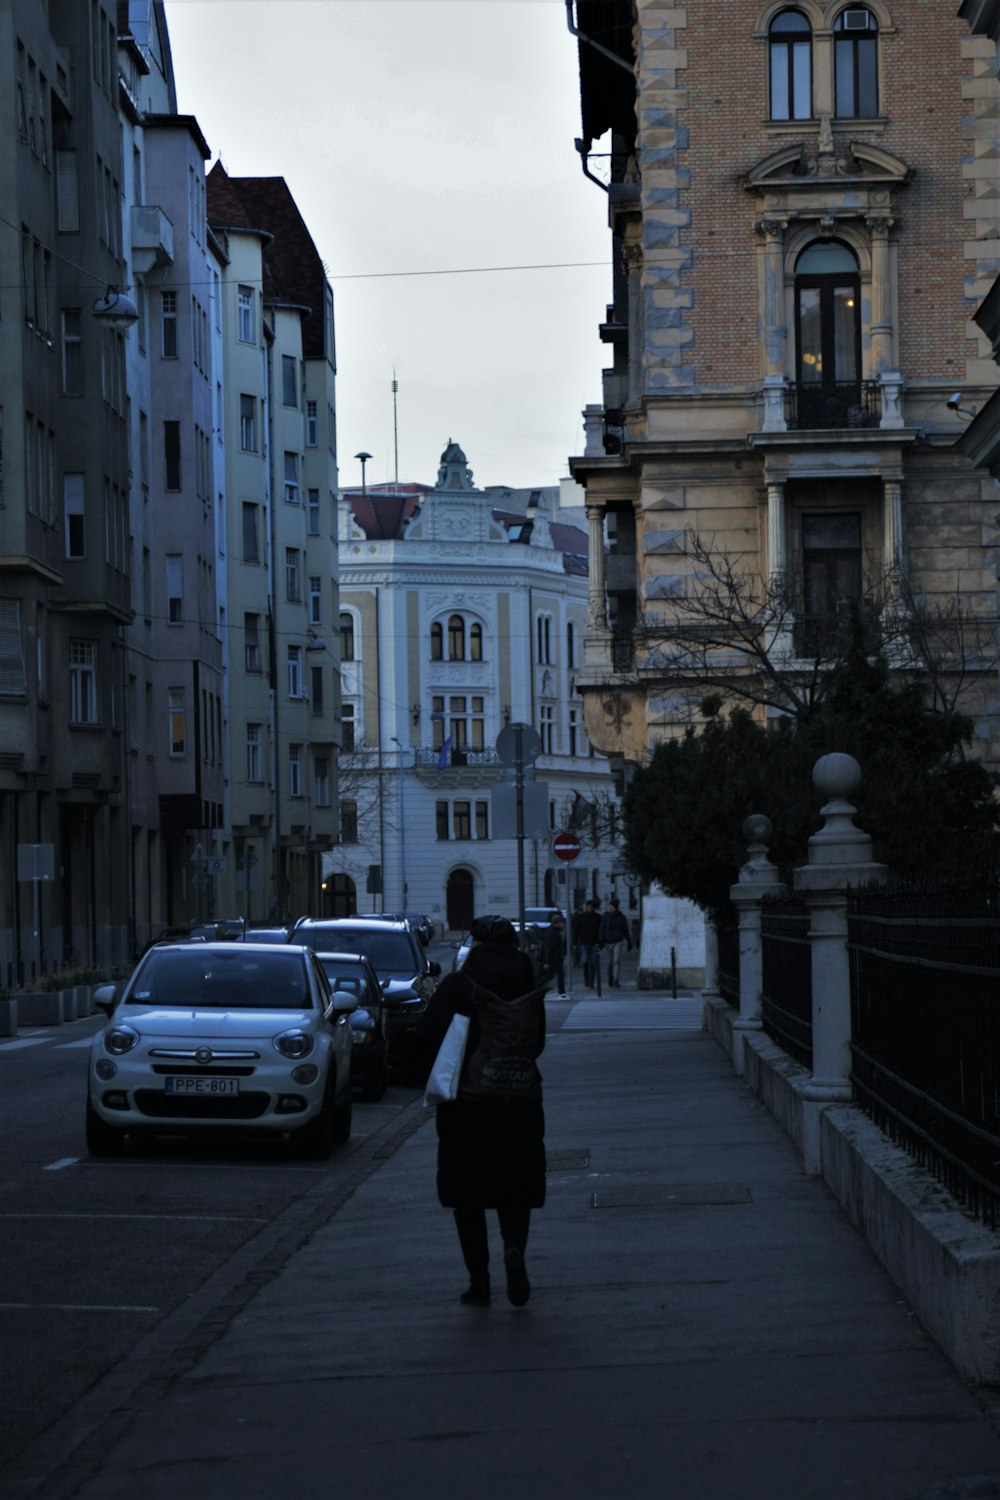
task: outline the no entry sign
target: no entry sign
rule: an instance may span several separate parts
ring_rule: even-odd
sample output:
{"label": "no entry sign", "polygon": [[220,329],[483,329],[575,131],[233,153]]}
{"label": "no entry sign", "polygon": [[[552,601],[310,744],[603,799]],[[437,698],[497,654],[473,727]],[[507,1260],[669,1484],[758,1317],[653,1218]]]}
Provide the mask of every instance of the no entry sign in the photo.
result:
{"label": "no entry sign", "polygon": [[554,856],[563,862],[570,863],[577,859],[581,851],[581,841],[574,833],[564,831],[555,835],[552,842],[552,851]]}

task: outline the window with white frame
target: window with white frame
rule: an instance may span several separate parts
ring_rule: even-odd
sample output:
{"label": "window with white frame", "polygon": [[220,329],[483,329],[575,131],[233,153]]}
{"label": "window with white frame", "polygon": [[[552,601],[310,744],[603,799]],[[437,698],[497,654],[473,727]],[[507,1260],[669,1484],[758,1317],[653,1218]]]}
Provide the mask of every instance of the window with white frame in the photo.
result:
{"label": "window with white frame", "polygon": [[255,301],[253,288],[249,286],[239,285],[237,295],[237,337],[239,342],[252,344],[256,342],[255,319]]}
{"label": "window with white frame", "polygon": [[284,498],[286,503],[299,505],[299,455],[293,451],[284,451]]}
{"label": "window with white frame", "polygon": [[287,690],[289,699],[301,699],[303,695],[302,662],[302,647],[298,645],[290,645],[287,649]]}
{"label": "window with white frame", "polygon": [[298,548],[285,548],[286,597],[289,601],[296,602],[301,599],[300,552]]}
{"label": "window with white frame", "polygon": [[340,614],[339,624],[340,644],[340,662],[352,662],[355,658],[355,636],[354,617],[350,612],[344,611]]}
{"label": "window with white frame", "polygon": [[66,473],[63,480],[64,499],[65,555],[67,559],[79,559],[85,557],[85,476],[81,473]]}
{"label": "window with white frame", "polygon": [[539,733],[541,741],[541,750],[543,754],[552,754],[554,750],[554,709],[552,705],[542,704],[539,709]]}
{"label": "window with white frame", "polygon": [[439,695],[432,698],[432,733],[433,749],[442,750],[446,739],[450,742],[449,747],[453,754],[470,750],[481,751],[485,746],[485,700],[481,695]]}
{"label": "window with white frame", "polygon": [[167,617],[169,624],[178,625],[183,623],[183,558],[181,554],[167,554],[166,559]]}
{"label": "window with white frame", "polygon": [[177,291],[163,290],[161,294],[161,356],[166,359],[174,359],[178,357],[177,306]]}
{"label": "window with white frame", "polygon": [[307,529],[309,535],[320,535],[320,501],[318,488],[309,488],[308,493]]}
{"label": "window with white frame", "polygon": [[305,439],[307,447],[318,447],[318,403],[314,400],[308,400],[306,404],[306,420]]}
{"label": "window with white frame", "polygon": [[246,612],[244,618],[245,671],[255,673],[260,673],[262,669],[262,661],[260,639],[260,614],[253,612]]}
{"label": "window with white frame", "polygon": [[69,643],[70,655],[70,721],[76,724],[94,724],[98,723],[97,706],[96,656],[96,642],[71,639]]}
{"label": "window with white frame", "polygon": [[318,575],[310,575],[308,580],[309,600],[309,624],[318,625],[322,623],[322,577]]}
{"label": "window with white frame", "polygon": [[287,762],[288,770],[288,793],[291,798],[302,798],[302,746],[298,744],[290,744],[288,748]]}
{"label": "window with white frame", "polygon": [[248,722],[246,728],[246,763],[247,781],[251,783],[261,783],[263,779],[262,758],[262,727],[260,723]]}
{"label": "window with white frame", "polygon": [[186,752],[186,726],[185,691],[183,687],[168,688],[169,753],[171,757],[183,757]]}
{"label": "window with white frame", "polygon": [[252,394],[242,393],[240,397],[240,446],[243,451],[257,452],[256,434],[256,425],[257,403],[256,397]]}

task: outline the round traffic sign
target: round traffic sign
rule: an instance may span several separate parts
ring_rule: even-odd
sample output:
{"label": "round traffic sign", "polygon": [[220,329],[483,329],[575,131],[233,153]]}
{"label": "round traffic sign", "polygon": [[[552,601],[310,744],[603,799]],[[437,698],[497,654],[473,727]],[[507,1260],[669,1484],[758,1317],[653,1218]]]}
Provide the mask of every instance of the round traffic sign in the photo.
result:
{"label": "round traffic sign", "polygon": [[530,725],[518,722],[514,722],[505,726],[499,733],[496,740],[496,752],[503,763],[509,766],[516,766],[520,760],[522,764],[533,764],[541,752],[541,740],[537,731]]}
{"label": "round traffic sign", "polygon": [[552,842],[552,851],[555,857],[566,863],[576,860],[582,850],[581,841],[574,833],[564,831],[555,835]]}

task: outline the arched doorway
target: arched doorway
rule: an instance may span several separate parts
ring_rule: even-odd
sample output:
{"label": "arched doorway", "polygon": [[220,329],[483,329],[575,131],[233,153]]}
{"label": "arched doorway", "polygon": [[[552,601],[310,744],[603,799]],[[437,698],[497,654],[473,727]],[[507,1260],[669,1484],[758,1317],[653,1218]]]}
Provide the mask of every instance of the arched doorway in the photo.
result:
{"label": "arched doorway", "polygon": [[475,914],[475,878],[470,870],[459,867],[449,873],[446,890],[446,905],[447,925],[450,931],[467,932]]}

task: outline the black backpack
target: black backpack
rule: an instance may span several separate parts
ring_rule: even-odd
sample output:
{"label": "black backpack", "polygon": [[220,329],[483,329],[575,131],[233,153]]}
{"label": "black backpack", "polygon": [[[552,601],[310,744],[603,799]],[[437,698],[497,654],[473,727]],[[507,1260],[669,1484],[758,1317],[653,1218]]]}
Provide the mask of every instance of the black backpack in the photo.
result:
{"label": "black backpack", "polygon": [[479,1040],[467,1055],[461,1074],[459,1098],[465,1101],[501,1104],[507,1106],[528,1106],[540,1103],[542,1098],[542,1080],[535,1058],[538,1050],[539,1010],[547,987],[541,987],[510,1000],[503,999],[472,980],[471,1009],[479,1025]]}

